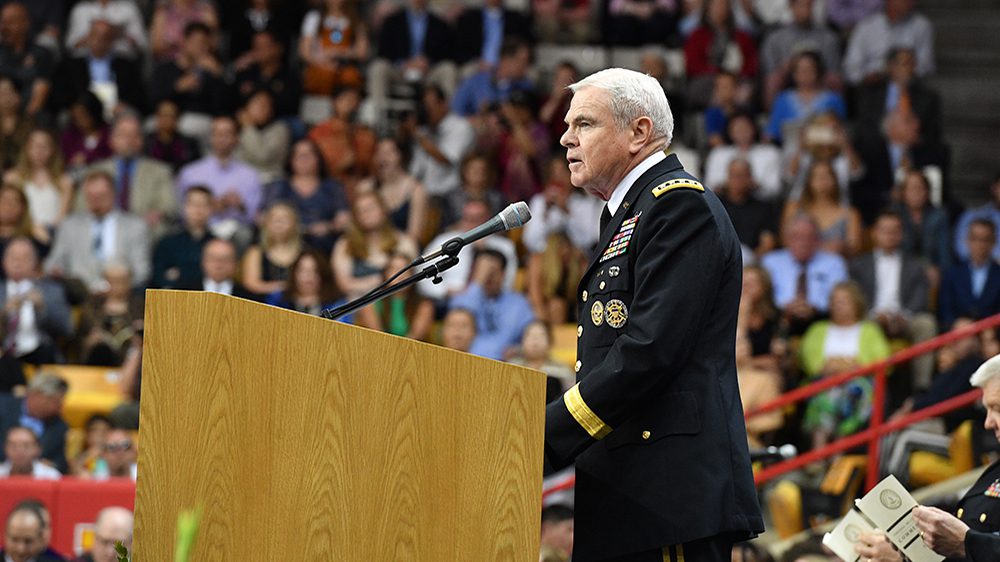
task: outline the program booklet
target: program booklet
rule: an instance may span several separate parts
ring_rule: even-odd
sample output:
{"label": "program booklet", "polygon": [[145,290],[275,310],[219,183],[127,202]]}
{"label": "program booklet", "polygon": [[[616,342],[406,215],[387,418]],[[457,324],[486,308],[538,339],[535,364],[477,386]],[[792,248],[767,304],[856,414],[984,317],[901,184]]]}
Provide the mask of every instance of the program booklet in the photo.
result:
{"label": "program booklet", "polygon": [[912,562],[940,562],[945,558],[935,553],[924,544],[920,537],[919,531],[910,511],[918,504],[893,475],[889,475],[861,499],[855,501],[855,507],[838,524],[832,531],[824,535],[823,543],[846,562],[859,562],[860,556],[854,551],[854,545],[859,539],[861,533],[881,530],[903,555]]}

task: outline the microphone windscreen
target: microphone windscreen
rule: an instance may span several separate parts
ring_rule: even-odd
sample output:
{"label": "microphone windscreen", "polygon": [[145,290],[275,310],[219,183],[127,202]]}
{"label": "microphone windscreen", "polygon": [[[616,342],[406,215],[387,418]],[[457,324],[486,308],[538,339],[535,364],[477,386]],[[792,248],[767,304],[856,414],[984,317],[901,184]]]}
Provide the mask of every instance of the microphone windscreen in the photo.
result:
{"label": "microphone windscreen", "polygon": [[523,200],[510,205],[503,210],[500,215],[501,220],[504,224],[505,230],[521,227],[530,220],[531,216],[528,205]]}

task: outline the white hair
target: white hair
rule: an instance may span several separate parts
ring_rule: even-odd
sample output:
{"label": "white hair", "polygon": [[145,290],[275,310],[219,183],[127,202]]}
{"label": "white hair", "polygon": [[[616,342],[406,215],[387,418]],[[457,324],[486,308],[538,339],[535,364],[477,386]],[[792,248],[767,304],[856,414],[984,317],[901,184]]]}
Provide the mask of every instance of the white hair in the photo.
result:
{"label": "white hair", "polygon": [[975,387],[983,388],[991,381],[996,380],[1000,374],[1000,355],[997,355],[984,362],[975,372],[970,378],[970,384]]}
{"label": "white hair", "polygon": [[622,68],[610,68],[593,73],[568,87],[574,93],[583,88],[591,87],[600,89],[610,93],[610,109],[619,128],[626,128],[636,119],[645,115],[652,121],[654,138],[663,138],[668,146],[671,142],[674,128],[674,119],[663,89],[657,80],[645,74]]}

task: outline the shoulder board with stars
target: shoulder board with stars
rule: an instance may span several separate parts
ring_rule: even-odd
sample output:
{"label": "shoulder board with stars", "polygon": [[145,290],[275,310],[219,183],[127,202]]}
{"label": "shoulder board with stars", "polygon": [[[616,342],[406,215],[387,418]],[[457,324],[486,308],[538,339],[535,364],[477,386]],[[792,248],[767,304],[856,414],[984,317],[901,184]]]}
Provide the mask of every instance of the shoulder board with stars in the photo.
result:
{"label": "shoulder board with stars", "polygon": [[704,187],[700,182],[690,179],[683,178],[679,179],[670,180],[659,185],[652,190],[654,197],[658,198],[662,195],[671,191],[671,190],[683,188],[704,192]]}

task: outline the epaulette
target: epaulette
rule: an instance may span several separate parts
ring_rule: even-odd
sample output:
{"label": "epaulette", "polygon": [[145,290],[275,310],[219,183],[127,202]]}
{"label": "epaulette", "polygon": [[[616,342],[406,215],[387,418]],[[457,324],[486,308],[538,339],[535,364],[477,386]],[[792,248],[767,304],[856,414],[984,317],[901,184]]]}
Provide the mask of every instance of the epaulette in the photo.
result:
{"label": "epaulette", "polygon": [[695,180],[683,178],[670,180],[659,185],[652,190],[652,194],[657,198],[666,193],[672,190],[682,188],[691,189],[702,192],[705,190],[702,184]]}

